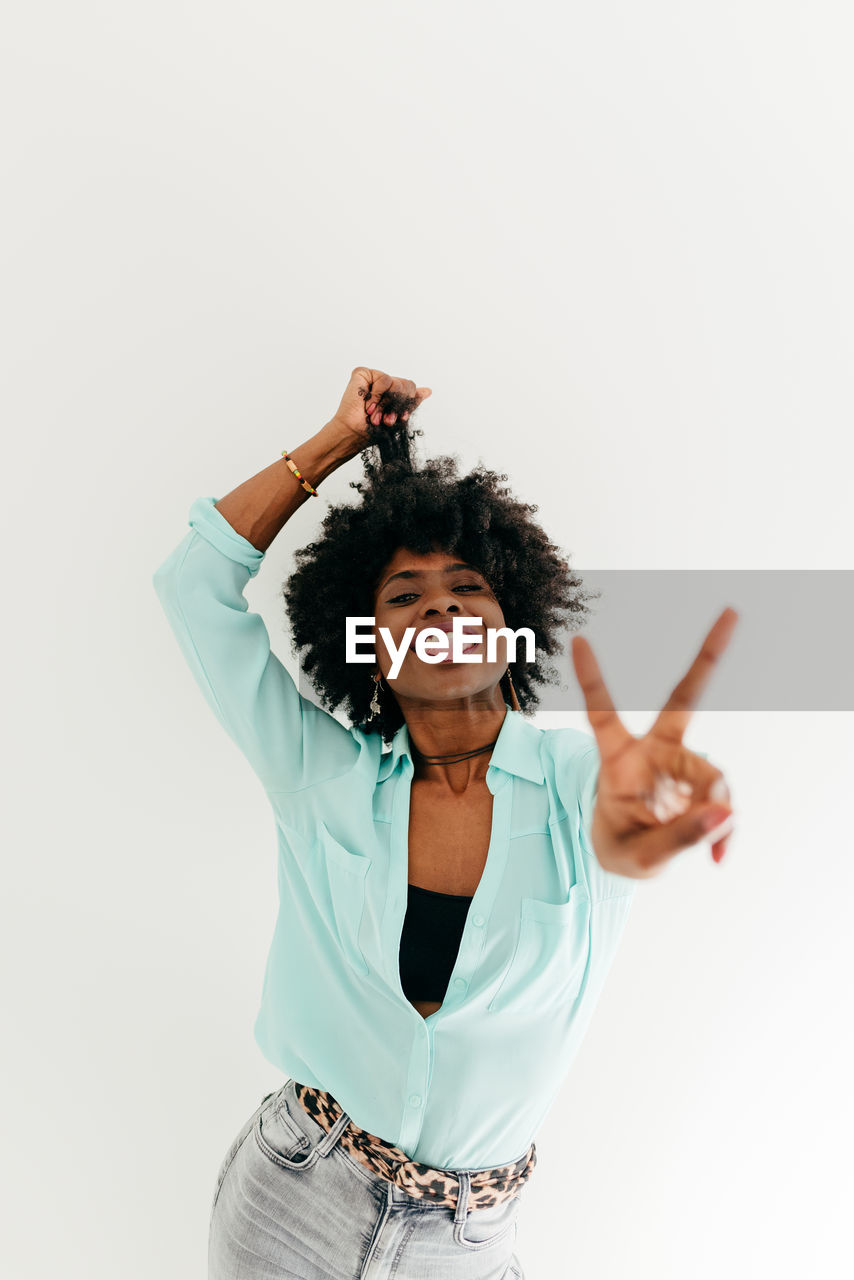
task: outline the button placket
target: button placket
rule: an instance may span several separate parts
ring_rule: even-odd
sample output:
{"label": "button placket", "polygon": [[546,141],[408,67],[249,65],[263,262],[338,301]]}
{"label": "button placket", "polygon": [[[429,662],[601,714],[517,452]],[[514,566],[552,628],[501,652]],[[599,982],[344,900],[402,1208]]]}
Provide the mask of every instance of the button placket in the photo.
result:
{"label": "button placket", "polygon": [[[451,994],[460,997],[468,990],[472,976],[480,963],[485,943],[485,924],[493,906],[498,886],[503,876],[510,847],[513,789],[514,777],[490,766],[487,776],[488,784],[493,794],[493,812],[489,846],[483,872],[467,914],[458,952],[445,1000],[437,1016],[441,1016]],[[479,910],[472,913],[476,903]]]}

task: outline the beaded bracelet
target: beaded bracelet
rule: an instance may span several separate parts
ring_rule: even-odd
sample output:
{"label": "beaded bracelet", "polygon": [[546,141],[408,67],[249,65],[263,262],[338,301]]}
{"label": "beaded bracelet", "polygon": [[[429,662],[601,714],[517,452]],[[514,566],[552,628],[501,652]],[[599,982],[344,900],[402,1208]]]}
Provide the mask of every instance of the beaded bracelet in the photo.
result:
{"label": "beaded bracelet", "polygon": [[317,491],[301,474],[287,450],[282,450],[282,456],[286,462],[288,467],[299,481],[304,489],[312,496],[319,496]]}

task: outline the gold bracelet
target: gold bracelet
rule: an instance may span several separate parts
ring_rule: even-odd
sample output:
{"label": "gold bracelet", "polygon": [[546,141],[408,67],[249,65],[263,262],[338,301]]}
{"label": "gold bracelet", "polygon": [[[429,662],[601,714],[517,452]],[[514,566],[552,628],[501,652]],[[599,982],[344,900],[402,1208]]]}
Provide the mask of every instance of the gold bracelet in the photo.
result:
{"label": "gold bracelet", "polygon": [[301,484],[306,491],[313,496],[318,496],[318,492],[301,474],[287,450],[282,450],[282,456],[286,462],[288,467]]}

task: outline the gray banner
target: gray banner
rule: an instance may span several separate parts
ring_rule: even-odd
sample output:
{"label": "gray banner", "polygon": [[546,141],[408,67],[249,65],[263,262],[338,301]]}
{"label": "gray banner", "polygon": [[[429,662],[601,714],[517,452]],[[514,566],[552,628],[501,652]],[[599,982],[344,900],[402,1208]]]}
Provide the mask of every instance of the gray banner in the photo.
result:
{"label": "gray banner", "polygon": [[[759,711],[854,711],[854,571],[824,570],[682,570],[582,571],[573,566],[587,590],[599,594],[589,602],[590,614],[578,632],[590,641],[617,710],[658,710],[693,661],[708,630],[725,607],[733,607],[740,615],[730,641],[699,703],[708,710]],[[541,711],[584,711],[584,703],[570,655],[571,631],[567,629],[560,639],[562,651],[544,659],[560,672],[560,684],[538,686]],[[299,688],[316,701],[300,667]],[[524,660],[524,644],[520,641],[517,660]],[[341,639],[342,662],[345,650],[343,629]]]}

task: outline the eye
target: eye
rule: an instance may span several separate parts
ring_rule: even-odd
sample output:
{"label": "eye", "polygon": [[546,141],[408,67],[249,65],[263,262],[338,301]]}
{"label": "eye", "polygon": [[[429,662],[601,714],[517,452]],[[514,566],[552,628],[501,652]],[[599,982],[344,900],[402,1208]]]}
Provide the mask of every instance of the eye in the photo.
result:
{"label": "eye", "polygon": [[[476,591],[481,591],[485,589],[481,584],[473,583],[462,583],[452,589],[456,592],[459,591],[465,592]],[[397,596],[388,600],[387,603],[392,604],[400,603],[407,598],[418,594],[413,592],[408,592]]]}

